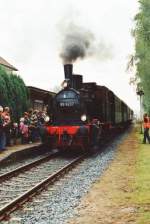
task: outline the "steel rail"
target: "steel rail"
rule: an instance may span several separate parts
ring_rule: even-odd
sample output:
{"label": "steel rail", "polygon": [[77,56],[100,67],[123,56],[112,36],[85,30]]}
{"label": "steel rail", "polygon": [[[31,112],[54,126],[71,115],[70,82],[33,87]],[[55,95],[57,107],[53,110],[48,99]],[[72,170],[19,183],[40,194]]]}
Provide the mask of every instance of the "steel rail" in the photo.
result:
{"label": "steel rail", "polygon": [[8,217],[10,213],[17,209],[17,207],[19,207],[27,201],[32,197],[46,188],[51,184],[49,183],[54,183],[56,179],[57,181],[59,177],[60,177],[65,173],[70,170],[77,164],[83,160],[85,158],[86,154],[83,155],[78,157],[68,164],[66,165],[62,168],[52,174],[44,180],[39,183],[35,186],[27,191],[23,194],[6,205],[1,209],[0,210],[0,221],[4,220],[6,216],[7,217]]}
{"label": "steel rail", "polygon": [[56,153],[53,153],[43,158],[41,158],[37,160],[27,164],[19,167],[13,170],[8,172],[1,175],[0,176],[0,184],[1,182],[13,177],[18,174],[20,174],[20,172],[22,172],[32,168],[37,165],[46,161],[53,158],[54,157],[60,153],[58,152],[54,152]]}

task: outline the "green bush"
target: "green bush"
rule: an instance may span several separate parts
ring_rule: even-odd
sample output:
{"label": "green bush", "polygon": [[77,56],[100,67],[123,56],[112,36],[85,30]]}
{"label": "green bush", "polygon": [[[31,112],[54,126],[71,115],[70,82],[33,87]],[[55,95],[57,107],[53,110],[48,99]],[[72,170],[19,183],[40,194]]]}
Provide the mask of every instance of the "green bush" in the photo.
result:
{"label": "green bush", "polygon": [[14,121],[18,121],[21,116],[22,116],[23,112],[27,110],[29,105],[29,97],[28,90],[20,76],[10,73],[10,74],[5,71],[5,69],[0,66],[0,105],[4,106],[3,107],[7,106],[10,107],[12,115],[12,117]]}

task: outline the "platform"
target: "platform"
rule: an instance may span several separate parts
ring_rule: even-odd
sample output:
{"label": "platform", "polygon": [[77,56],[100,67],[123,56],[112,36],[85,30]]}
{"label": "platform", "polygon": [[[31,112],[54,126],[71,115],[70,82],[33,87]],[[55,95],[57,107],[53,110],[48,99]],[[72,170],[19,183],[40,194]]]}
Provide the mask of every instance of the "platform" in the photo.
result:
{"label": "platform", "polygon": [[42,146],[41,142],[35,142],[37,143],[27,144],[18,144],[13,146],[7,147],[4,151],[0,151],[0,165],[6,161],[13,160],[18,156],[20,156],[22,153],[22,155],[26,153],[27,150],[29,154],[29,150],[31,149],[32,151],[37,149],[41,146]]}

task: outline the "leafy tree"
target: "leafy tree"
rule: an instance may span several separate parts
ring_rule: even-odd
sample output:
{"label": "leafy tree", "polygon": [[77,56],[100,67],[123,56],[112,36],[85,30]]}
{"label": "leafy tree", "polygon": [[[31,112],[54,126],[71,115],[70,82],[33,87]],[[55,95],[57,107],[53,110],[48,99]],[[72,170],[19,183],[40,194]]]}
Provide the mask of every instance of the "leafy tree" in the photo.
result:
{"label": "leafy tree", "polygon": [[23,112],[28,109],[29,101],[29,97],[28,90],[20,76],[8,73],[0,66],[0,105],[4,106],[9,106],[11,109],[13,117],[13,119],[17,121],[21,117]]}
{"label": "leafy tree", "polygon": [[136,66],[137,68],[137,77],[139,77],[141,82],[141,85],[144,91],[144,104],[145,110],[149,112],[150,114],[150,1],[148,0],[139,0],[140,8],[139,7],[139,12],[135,17],[136,26],[134,31],[133,34],[135,38],[135,48],[136,52],[134,57]]}

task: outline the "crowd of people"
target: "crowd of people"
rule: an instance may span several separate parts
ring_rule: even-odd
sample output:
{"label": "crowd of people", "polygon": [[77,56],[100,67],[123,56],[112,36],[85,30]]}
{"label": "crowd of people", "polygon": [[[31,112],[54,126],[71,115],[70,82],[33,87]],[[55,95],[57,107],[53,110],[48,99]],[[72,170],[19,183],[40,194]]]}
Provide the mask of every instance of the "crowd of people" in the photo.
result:
{"label": "crowd of people", "polygon": [[8,146],[10,146],[16,144],[17,139],[21,138],[21,143],[23,144],[28,143],[32,143],[37,141],[40,140],[41,134],[42,130],[43,132],[43,127],[45,123],[46,113],[46,111],[40,111],[31,109],[27,112],[25,112],[18,123],[12,122],[10,111],[10,107],[4,107],[0,106],[0,152],[4,150]]}

